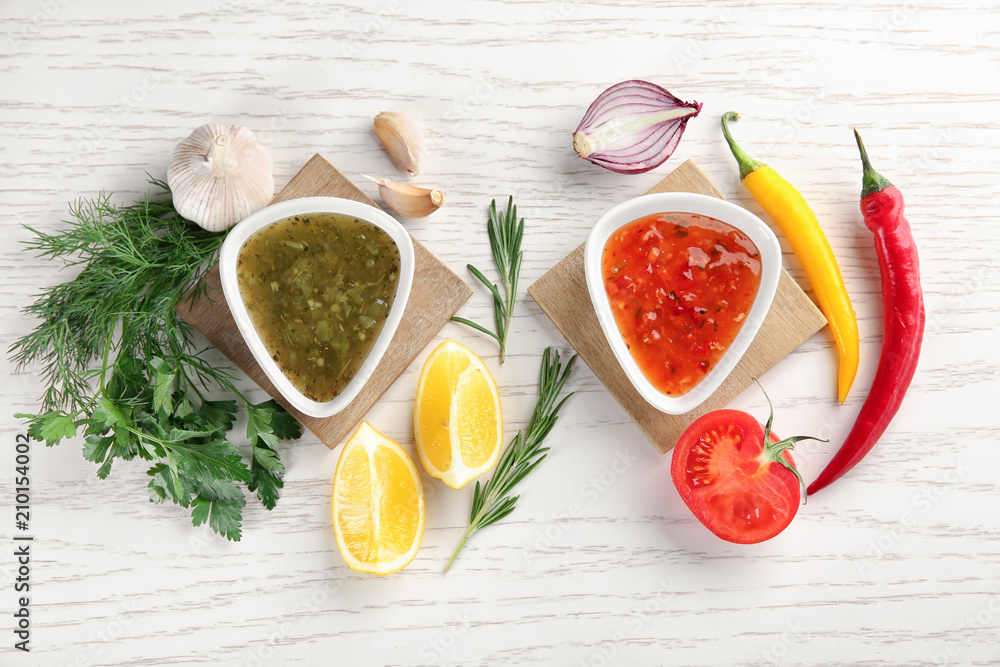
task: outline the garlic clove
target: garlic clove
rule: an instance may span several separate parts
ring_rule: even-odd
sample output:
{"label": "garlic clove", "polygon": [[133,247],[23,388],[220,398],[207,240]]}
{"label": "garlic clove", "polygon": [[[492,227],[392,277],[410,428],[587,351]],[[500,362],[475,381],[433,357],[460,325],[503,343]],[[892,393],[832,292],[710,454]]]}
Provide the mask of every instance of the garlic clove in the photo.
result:
{"label": "garlic clove", "polygon": [[442,192],[435,189],[428,189],[396,182],[381,178],[373,178],[365,176],[378,185],[380,196],[388,207],[404,216],[414,218],[424,217],[432,213],[442,206],[444,201]]}
{"label": "garlic clove", "polygon": [[385,149],[394,165],[401,171],[405,171],[412,176],[417,175],[419,171],[419,164],[422,153],[422,134],[413,119],[401,113],[389,112],[380,112],[374,119],[373,128],[377,137]]}
{"label": "garlic clove", "polygon": [[167,181],[171,191],[175,208],[180,215],[211,231],[223,231],[268,204],[274,194],[273,159],[248,128],[238,125],[205,124],[175,146],[167,176]]}

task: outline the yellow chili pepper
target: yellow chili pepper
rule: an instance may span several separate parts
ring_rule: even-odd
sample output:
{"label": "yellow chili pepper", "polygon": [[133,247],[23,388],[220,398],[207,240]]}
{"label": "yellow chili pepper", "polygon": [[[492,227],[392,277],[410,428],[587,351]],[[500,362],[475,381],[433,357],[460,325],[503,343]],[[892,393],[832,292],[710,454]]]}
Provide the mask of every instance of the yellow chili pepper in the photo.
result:
{"label": "yellow chili pepper", "polygon": [[857,373],[859,362],[859,335],[856,317],[837,262],[831,247],[814,214],[801,194],[771,168],[750,158],[732,139],[727,121],[739,119],[739,113],[727,112],[722,117],[722,127],[727,142],[739,165],[741,181],[779,228],[804,266],[807,277],[813,288],[821,310],[827,319],[839,353],[838,397],[841,403],[845,401]]}

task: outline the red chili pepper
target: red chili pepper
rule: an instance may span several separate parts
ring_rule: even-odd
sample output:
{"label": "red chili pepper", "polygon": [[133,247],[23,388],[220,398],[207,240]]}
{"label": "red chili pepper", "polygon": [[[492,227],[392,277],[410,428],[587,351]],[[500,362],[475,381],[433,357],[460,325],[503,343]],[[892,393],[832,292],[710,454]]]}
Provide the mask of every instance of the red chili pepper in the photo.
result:
{"label": "red chili pepper", "polygon": [[883,315],[883,344],[876,375],[867,398],[852,429],[838,452],[808,489],[810,495],[834,482],[850,470],[866,456],[878,441],[897,412],[916,370],[925,323],[925,311],[920,283],[918,254],[909,224],[904,216],[904,203],[900,191],[872,168],[860,135],[854,130],[863,163],[863,184],[861,196],[861,208],[866,226],[874,233],[882,283]]}

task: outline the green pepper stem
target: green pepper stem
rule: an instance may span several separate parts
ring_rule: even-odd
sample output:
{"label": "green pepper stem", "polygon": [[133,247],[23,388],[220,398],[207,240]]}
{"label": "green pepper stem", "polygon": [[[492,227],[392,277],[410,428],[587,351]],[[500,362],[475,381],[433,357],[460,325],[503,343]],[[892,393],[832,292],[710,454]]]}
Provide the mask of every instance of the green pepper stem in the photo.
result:
{"label": "green pepper stem", "polygon": [[807,504],[807,487],[797,468],[784,458],[783,453],[794,448],[797,443],[803,440],[814,440],[822,442],[829,442],[829,440],[808,436],[794,436],[774,442],[770,442],[771,429],[774,415],[773,406],[768,395],[761,385],[761,389],[764,394],[769,406],[769,417],[764,428],[763,447],[764,458],[768,461],[781,464],[794,474],[800,485],[802,492],[803,505]]}
{"label": "green pepper stem", "polygon": [[724,135],[727,142],[732,153],[736,159],[740,170],[740,181],[744,180],[748,175],[764,164],[752,159],[743,150],[733,139],[728,126],[728,122],[732,120],[738,120],[741,116],[736,112],[729,111],[723,114],[721,121]]}
{"label": "green pepper stem", "polygon": [[861,156],[863,167],[863,177],[861,198],[863,199],[869,195],[879,192],[893,184],[873,169],[870,163],[868,155],[859,133],[855,128],[854,132]]}
{"label": "green pepper stem", "polygon": [[764,450],[766,458],[770,461],[778,463],[782,465],[794,474],[800,485],[802,492],[802,497],[803,505],[807,504],[807,486],[797,468],[784,458],[783,453],[787,450],[794,449],[795,444],[803,440],[814,440],[822,442],[829,442],[829,440],[817,438],[810,436],[793,436],[773,443],[765,440]]}

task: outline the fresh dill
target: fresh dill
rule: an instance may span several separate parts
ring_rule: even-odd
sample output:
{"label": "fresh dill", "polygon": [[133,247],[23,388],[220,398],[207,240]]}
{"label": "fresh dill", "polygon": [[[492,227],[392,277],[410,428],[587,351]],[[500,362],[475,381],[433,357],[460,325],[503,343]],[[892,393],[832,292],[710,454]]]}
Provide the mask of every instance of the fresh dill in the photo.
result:
{"label": "fresh dill", "polygon": [[500,456],[490,480],[484,485],[476,484],[470,516],[470,522],[458,546],[445,567],[446,572],[450,569],[470,537],[479,530],[505,518],[514,510],[519,496],[511,496],[509,492],[546,458],[549,448],[540,445],[556,423],[559,411],[572,394],[568,394],[557,403],[561,391],[571,372],[576,356],[571,357],[562,370],[558,349],[548,348],[543,353],[540,374],[538,398],[526,432],[517,434]]}
{"label": "fresh dill", "polygon": [[[57,260],[80,271],[72,280],[44,289],[24,312],[40,321],[34,330],[13,343],[9,352],[19,371],[39,363],[46,386],[38,413],[15,415],[29,421],[29,436],[52,446],[83,431],[83,456],[98,465],[98,478],[108,477],[114,459],[150,461],[148,495],[156,503],[168,500],[191,510],[194,525],[208,523],[215,532],[237,542],[242,531],[243,483],[269,509],[274,508],[285,472],[277,453],[278,441],[301,436],[299,423],[274,401],[253,404],[237,389],[229,369],[208,363],[194,346],[189,329],[173,310],[188,290],[197,284],[216,259],[226,234],[209,232],[178,216],[168,196],[146,197],[134,204],[114,205],[107,194],[71,205],[69,225],[52,235],[27,227],[34,236],[25,245],[41,257]],[[228,436],[241,405],[246,410],[249,466]],[[206,395],[214,388],[232,397],[213,401]],[[151,178],[150,182],[168,194],[166,183]],[[204,288],[195,290],[191,298],[207,298]]]}
{"label": "fresh dill", "polygon": [[501,216],[497,211],[496,200],[492,200],[489,208],[488,227],[489,240],[493,256],[504,290],[504,296],[501,296],[499,287],[493,283],[478,269],[471,264],[467,264],[469,271],[490,290],[493,296],[496,333],[466,318],[452,317],[453,321],[467,325],[493,338],[499,343],[501,364],[505,361],[506,346],[517,295],[518,281],[522,258],[521,244],[524,232],[524,219],[517,219],[517,208],[510,196],[505,213]]}

